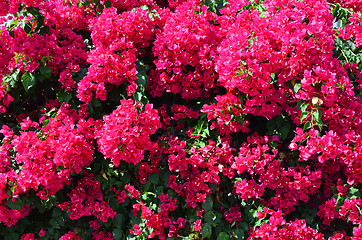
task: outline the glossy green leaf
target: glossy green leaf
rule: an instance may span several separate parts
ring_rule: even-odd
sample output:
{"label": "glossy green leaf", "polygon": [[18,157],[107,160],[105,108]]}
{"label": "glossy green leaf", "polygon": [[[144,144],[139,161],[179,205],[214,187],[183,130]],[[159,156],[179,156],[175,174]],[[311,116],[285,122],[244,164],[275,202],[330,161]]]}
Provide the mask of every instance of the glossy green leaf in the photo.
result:
{"label": "glossy green leaf", "polygon": [[23,207],[24,204],[22,200],[18,198],[17,198],[14,202],[12,198],[9,198],[6,202],[6,204],[10,209],[19,210]]}
{"label": "glossy green leaf", "polygon": [[72,97],[72,93],[68,91],[65,91],[64,87],[63,89],[57,92],[56,95],[56,96],[59,101],[63,101],[64,102],[69,103],[69,102]]}
{"label": "glossy green leaf", "polygon": [[51,68],[47,66],[45,68],[44,66],[40,66],[39,69],[40,73],[46,78],[50,78],[52,73],[52,69]]}
{"label": "glossy green leaf", "polygon": [[202,205],[203,209],[206,211],[211,211],[213,208],[213,201],[209,196]]}
{"label": "glossy green leaf", "polygon": [[113,238],[116,240],[119,240],[123,238],[123,231],[119,228],[115,228],[112,233],[113,234]]}
{"label": "glossy green leaf", "polygon": [[14,232],[10,232],[12,233],[9,233],[6,235],[4,240],[19,240],[20,238],[19,234]]}
{"label": "glossy green leaf", "polygon": [[216,227],[217,223],[216,222],[216,215],[211,211],[207,212],[206,212],[204,216],[204,218],[205,222],[210,224],[211,226]]}
{"label": "glossy green leaf", "polygon": [[205,223],[202,226],[201,235],[202,233],[203,238],[207,238],[211,237],[212,231],[212,227],[209,225],[211,224]]}
{"label": "glossy green leaf", "polygon": [[229,240],[230,238],[230,237],[226,232],[223,232],[219,233],[219,234],[217,238],[217,240]]}
{"label": "glossy green leaf", "polygon": [[302,104],[301,102],[300,109],[303,111],[301,112],[305,112],[309,104],[305,102],[303,102]]}
{"label": "glossy green leaf", "polygon": [[312,113],[313,118],[317,121],[320,121],[321,120],[322,112],[320,109],[318,109]]}
{"label": "glossy green leaf", "polygon": [[303,130],[307,130],[311,128],[312,126],[311,122],[309,121],[305,123],[303,127]]}
{"label": "glossy green leaf", "polygon": [[336,5],[336,6],[332,11],[333,18],[334,16],[336,18],[338,15],[341,8],[341,6],[338,2]]}
{"label": "glossy green leaf", "polygon": [[237,237],[237,239],[244,239],[244,237],[245,235],[243,230],[241,229],[237,229],[236,228],[235,233]]}
{"label": "glossy green leaf", "polygon": [[362,196],[358,188],[354,187],[350,187],[348,190],[348,192],[347,196],[350,198],[357,198],[362,197]]}
{"label": "glossy green leaf", "polygon": [[148,181],[152,184],[157,184],[159,181],[159,174],[155,173],[153,173],[148,177]]}
{"label": "glossy green leaf", "polygon": [[27,72],[22,75],[21,80],[23,86],[26,92],[36,84],[36,79],[32,73],[28,72]]}
{"label": "glossy green leaf", "polygon": [[302,123],[303,121],[307,116],[308,118],[309,113],[310,112],[302,112],[300,120]]}
{"label": "glossy green leaf", "polygon": [[301,83],[296,83],[293,88],[293,90],[295,94],[298,93],[298,92],[301,88]]}
{"label": "glossy green leaf", "polygon": [[291,128],[290,124],[286,124],[280,128],[280,132],[282,140],[285,140],[288,136],[291,130]]}

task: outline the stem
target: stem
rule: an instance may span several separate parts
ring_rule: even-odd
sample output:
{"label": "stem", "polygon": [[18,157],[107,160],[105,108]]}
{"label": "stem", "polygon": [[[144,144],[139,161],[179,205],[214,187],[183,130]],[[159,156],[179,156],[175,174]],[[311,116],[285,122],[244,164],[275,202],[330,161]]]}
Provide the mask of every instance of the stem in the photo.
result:
{"label": "stem", "polygon": [[[343,9],[350,13],[351,14],[355,13],[351,11],[346,8],[343,8],[341,5],[341,9]],[[328,4],[334,6],[332,7],[336,7],[336,4],[332,3],[331,3],[327,1]]]}

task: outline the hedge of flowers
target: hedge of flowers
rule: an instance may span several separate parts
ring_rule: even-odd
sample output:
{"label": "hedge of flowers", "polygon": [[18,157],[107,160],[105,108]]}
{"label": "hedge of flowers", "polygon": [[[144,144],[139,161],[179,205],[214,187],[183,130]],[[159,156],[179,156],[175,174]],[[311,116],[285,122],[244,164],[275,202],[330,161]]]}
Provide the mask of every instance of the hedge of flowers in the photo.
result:
{"label": "hedge of flowers", "polygon": [[0,238],[6,240],[65,239],[209,239],[226,240],[230,239],[269,240],[303,239],[358,240],[362,238],[362,0],[334,0],[46,0],[0,0],[0,139]]}

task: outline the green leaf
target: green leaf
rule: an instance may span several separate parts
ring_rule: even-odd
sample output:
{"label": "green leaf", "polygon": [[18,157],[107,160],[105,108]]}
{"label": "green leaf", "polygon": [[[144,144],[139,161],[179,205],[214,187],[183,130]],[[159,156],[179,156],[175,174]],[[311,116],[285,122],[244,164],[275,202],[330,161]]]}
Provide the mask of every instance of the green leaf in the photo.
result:
{"label": "green leaf", "polygon": [[337,3],[335,8],[332,10],[332,14],[335,19],[338,15],[339,13],[340,8],[341,10],[341,5],[338,3]]}
{"label": "green leaf", "polygon": [[16,83],[16,81],[14,81],[10,74],[6,74],[8,75],[4,75],[3,78],[3,85],[6,83],[10,83],[8,84],[12,87],[14,87]]}
{"label": "green leaf", "polygon": [[17,198],[14,202],[12,198],[9,198],[6,203],[7,206],[12,209],[16,210],[20,210],[23,206],[24,204],[22,200],[18,198]]}
{"label": "green leaf", "polygon": [[45,68],[44,66],[40,66],[39,69],[40,73],[46,78],[50,78],[52,73],[52,69],[51,68],[47,66]]}
{"label": "green leaf", "polygon": [[211,211],[207,212],[206,212],[204,216],[204,218],[205,222],[210,224],[211,226],[216,227],[217,223],[216,222],[216,218],[217,218],[215,214]]}
{"label": "green leaf", "polygon": [[49,222],[49,223],[53,228],[60,229],[60,227],[58,223],[55,219],[51,219]]}
{"label": "green leaf", "polygon": [[235,119],[236,122],[243,124],[245,123],[245,121],[243,117],[244,117],[242,114],[241,116],[237,116]]}
{"label": "green leaf", "polygon": [[288,136],[291,129],[291,128],[290,124],[286,124],[280,128],[280,131],[282,140],[285,140]]}
{"label": "green leaf", "polygon": [[56,218],[57,217],[61,216],[61,211],[62,213],[61,209],[57,208],[54,208],[52,216]]}
{"label": "green leaf", "polygon": [[143,94],[141,92],[138,92],[134,93],[134,95],[135,101],[140,102],[142,102]]}
{"label": "green leaf", "polygon": [[[87,68],[83,68],[78,72],[76,74],[79,79],[80,79],[84,78],[87,74],[88,70]],[[119,96],[118,94],[117,96]]]}
{"label": "green leaf", "polygon": [[349,188],[347,196],[350,198],[355,198],[362,197],[362,196],[358,188],[352,187],[350,188]]}
{"label": "green leaf", "polygon": [[205,223],[202,225],[202,229],[201,233],[203,237],[203,238],[207,238],[211,237],[212,231],[212,227],[209,225],[211,224]]}
{"label": "green leaf", "polygon": [[305,118],[309,115],[309,112],[302,112],[300,120],[301,122],[302,123]]}
{"label": "green leaf", "polygon": [[50,32],[50,27],[48,26],[44,26],[40,29],[39,34],[40,35],[49,34]]}
{"label": "green leaf", "polygon": [[226,232],[223,232],[219,233],[219,234],[217,238],[217,240],[229,240],[230,238],[230,237]]}
{"label": "green leaf", "polygon": [[205,138],[210,135],[209,128],[208,129],[208,124],[206,124],[204,130],[203,128],[203,133],[202,134],[204,138],[205,136]]}
{"label": "green leaf", "polygon": [[21,70],[17,69],[11,74],[11,78],[14,79],[12,80],[16,82],[18,79],[20,72],[20,71]]}
{"label": "green leaf", "polygon": [[26,23],[24,27],[24,31],[29,35],[30,32],[31,34],[32,30],[32,26],[30,22]]}
{"label": "green leaf", "polygon": [[68,91],[64,91],[66,90],[63,88],[58,92],[57,91],[56,96],[59,101],[63,101],[64,102],[69,103],[69,102],[72,97],[72,93]]}
{"label": "green leaf", "polygon": [[112,4],[112,2],[110,1],[106,1],[104,4],[106,8],[111,8]]}
{"label": "green leaf", "polygon": [[32,6],[28,6],[30,7],[27,7],[27,11],[33,15],[36,16],[38,16],[40,13],[38,8]]}
{"label": "green leaf", "polygon": [[152,184],[157,184],[159,181],[159,174],[155,173],[153,173],[148,177],[148,181]]}
{"label": "green leaf", "polygon": [[305,123],[303,127],[303,130],[307,130],[311,128],[312,126],[311,122],[309,121]]}
{"label": "green leaf", "polygon": [[58,224],[61,226],[65,226],[65,221],[63,217],[61,216],[56,219]]}
{"label": "green leaf", "polygon": [[322,112],[320,109],[318,109],[312,113],[313,118],[318,122],[321,120]]}
{"label": "green leaf", "polygon": [[11,233],[7,233],[5,236],[5,240],[16,240],[20,239],[20,237],[18,233],[12,232]]}
{"label": "green leaf", "polygon": [[301,112],[305,112],[309,104],[307,102],[303,102],[302,104],[301,102],[300,109],[303,111]]}
{"label": "green leaf", "polygon": [[23,86],[26,92],[36,84],[36,79],[32,73],[28,72],[27,72],[22,75],[21,80]]}
{"label": "green leaf", "polygon": [[259,219],[255,222],[254,227],[255,228],[256,228],[262,225],[263,221],[263,219]]}
{"label": "green leaf", "polygon": [[248,231],[249,229],[249,225],[245,222],[241,222],[240,226],[244,231]]}
{"label": "green leaf", "polygon": [[37,80],[42,83],[43,83],[46,78],[42,75],[39,73],[35,75]]}
{"label": "green leaf", "polygon": [[337,209],[342,206],[345,200],[345,197],[344,196],[339,194],[339,196],[338,194],[336,200],[337,202],[336,207]]}
{"label": "green leaf", "polygon": [[102,104],[101,100],[98,98],[93,98],[92,103],[93,107],[96,108],[100,107]]}
{"label": "green leaf", "polygon": [[203,209],[206,211],[211,211],[213,208],[213,202],[211,198],[209,196],[202,205]]}
{"label": "green leaf", "polygon": [[293,88],[294,93],[296,94],[301,88],[301,83],[296,83]]}
{"label": "green leaf", "polygon": [[117,208],[121,205],[120,204],[115,197],[112,197],[111,199],[110,197],[109,204],[111,207],[111,208],[115,209],[119,209]]}
{"label": "green leaf", "polygon": [[138,86],[142,86],[144,90],[145,89],[147,88],[148,81],[147,78],[147,75],[145,74],[139,73],[138,75],[137,73],[137,78],[136,83]]}
{"label": "green leaf", "polygon": [[43,15],[39,14],[37,20],[36,25],[36,29],[35,27],[34,32],[38,32],[43,25],[44,25],[44,21],[45,17]]}
{"label": "green leaf", "polygon": [[141,86],[141,89],[144,90],[147,88],[148,82],[147,71],[148,67],[142,62],[141,61],[137,61],[136,63],[137,75],[136,84],[139,86]]}
{"label": "green leaf", "polygon": [[272,80],[267,83],[269,84],[276,84],[277,82],[276,74],[275,73],[271,73],[270,75],[271,79]]}
{"label": "green leaf", "polygon": [[244,231],[240,229],[236,229],[235,232],[236,236],[237,234],[237,239],[244,239],[244,235],[245,237]]}
{"label": "green leaf", "polygon": [[113,236],[115,240],[119,240],[122,239],[123,235],[123,231],[119,228],[115,228],[112,233],[113,233]]}
{"label": "green leaf", "polygon": [[341,13],[337,15],[338,20],[339,19],[343,19],[343,18],[348,16],[349,14],[345,9],[341,9],[343,10],[339,12]]}
{"label": "green leaf", "polygon": [[276,75],[274,74],[276,73],[271,73],[270,75],[273,80],[274,80]]}

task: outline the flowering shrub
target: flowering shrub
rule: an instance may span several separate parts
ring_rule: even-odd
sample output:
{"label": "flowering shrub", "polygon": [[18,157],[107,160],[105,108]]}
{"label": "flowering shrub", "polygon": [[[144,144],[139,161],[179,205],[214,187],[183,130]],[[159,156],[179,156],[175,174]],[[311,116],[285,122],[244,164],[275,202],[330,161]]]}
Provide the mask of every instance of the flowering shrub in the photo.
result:
{"label": "flowering shrub", "polygon": [[107,0],[48,1],[0,0],[0,238],[6,240],[29,239],[97,239],[101,240],[138,239],[302,239],[357,240],[362,238],[362,32],[360,1],[320,0]]}

